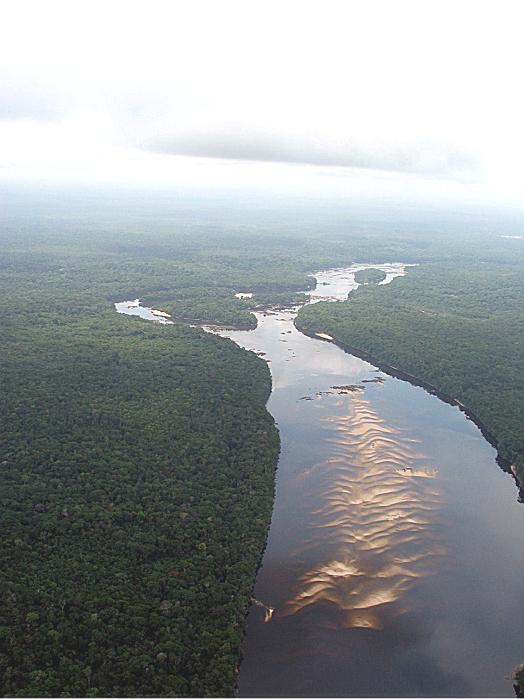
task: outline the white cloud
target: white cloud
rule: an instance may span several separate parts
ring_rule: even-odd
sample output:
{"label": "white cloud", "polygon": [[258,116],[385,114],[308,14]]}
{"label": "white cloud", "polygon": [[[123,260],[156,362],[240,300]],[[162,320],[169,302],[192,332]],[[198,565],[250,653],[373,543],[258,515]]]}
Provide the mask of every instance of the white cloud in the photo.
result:
{"label": "white cloud", "polygon": [[96,161],[104,164],[99,176],[116,157],[123,172],[135,161],[137,149],[145,152],[141,159],[159,165],[161,159],[145,151],[211,156],[354,166],[483,179],[492,189],[520,189],[517,179],[524,153],[524,101],[519,84],[524,51],[521,35],[523,9],[520,2],[373,1],[329,0],[310,2],[183,1],[175,2],[34,2],[9,0],[3,4],[3,21],[0,30],[0,76],[3,87],[0,96],[0,140],[2,168],[86,169],[96,177]]}

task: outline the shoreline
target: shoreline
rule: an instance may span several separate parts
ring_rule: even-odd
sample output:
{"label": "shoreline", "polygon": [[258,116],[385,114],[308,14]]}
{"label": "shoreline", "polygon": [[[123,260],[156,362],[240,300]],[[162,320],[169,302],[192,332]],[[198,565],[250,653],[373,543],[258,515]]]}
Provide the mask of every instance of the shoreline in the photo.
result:
{"label": "shoreline", "polygon": [[[301,308],[315,302],[315,298],[310,296],[305,302],[290,306],[286,304],[262,304],[248,311],[251,318],[255,317],[255,325],[250,327],[220,324],[198,319],[170,316],[169,322],[176,324],[193,325],[213,334],[218,334],[225,331],[248,333],[257,329],[263,316],[279,310],[294,311],[296,316],[289,319],[298,332],[312,339],[322,339],[336,345],[348,355],[357,357],[371,363],[388,375],[422,388],[428,393],[435,396],[447,404],[458,407],[461,412],[478,427],[484,439],[497,450],[496,462],[502,470],[512,476],[519,490],[519,500],[524,497],[514,466],[498,453],[498,445],[496,437],[476,415],[458,400],[440,391],[433,385],[416,376],[380,360],[371,354],[343,342],[335,337],[316,332],[312,329],[300,327],[299,314]],[[254,606],[264,606],[255,600],[255,591],[260,572],[263,567],[275,511],[277,478],[279,470],[282,445],[280,428],[271,412],[268,409],[266,400],[266,410],[271,416],[278,435],[279,447],[273,470],[273,489],[271,509],[265,531],[265,537],[254,572],[249,600],[243,615],[242,631],[235,670],[233,692],[232,696],[237,697],[239,693],[242,668],[245,658],[244,648],[248,631],[248,620]],[[249,350],[263,361],[267,362],[256,350]],[[273,378],[271,374],[269,398],[273,392]],[[234,342],[233,337],[228,337]]]}
{"label": "shoreline", "polygon": [[[365,351],[345,343],[335,337],[330,342],[349,354],[369,362],[392,377],[406,381],[411,384],[422,388],[431,395],[435,396],[447,404],[457,407],[478,427],[486,441],[497,450],[496,462],[502,470],[512,476],[519,491],[522,492],[524,486],[518,478],[515,465],[500,454],[496,437],[487,427],[478,416],[473,413],[469,408],[456,399],[441,391],[432,384],[408,372],[393,366]],[[315,330],[300,327],[296,322],[298,315],[295,319],[294,324],[298,331],[314,339],[323,340],[317,335]]]}
{"label": "shoreline", "polygon": [[[447,404],[458,407],[478,428],[487,442],[497,450],[496,462],[502,470],[512,476],[519,491],[519,500],[524,501],[524,482],[519,479],[516,465],[500,454],[497,438],[473,411],[457,399],[445,393],[429,382],[406,371],[393,366],[366,351],[347,344],[335,337],[327,336],[322,332],[300,327],[297,321],[300,308],[311,303],[311,297],[307,302],[290,307],[285,304],[262,304],[250,310],[248,314],[255,317],[255,326],[225,325],[196,318],[193,319],[162,313],[162,319],[168,324],[193,325],[207,331],[236,331],[247,332],[256,330],[258,326],[257,312],[263,314],[273,311],[291,309],[298,311],[292,323],[298,331],[313,339],[328,341],[336,345],[345,352],[369,362],[389,375],[422,388],[431,395],[434,395]],[[156,312],[154,316],[160,316],[160,312]]]}

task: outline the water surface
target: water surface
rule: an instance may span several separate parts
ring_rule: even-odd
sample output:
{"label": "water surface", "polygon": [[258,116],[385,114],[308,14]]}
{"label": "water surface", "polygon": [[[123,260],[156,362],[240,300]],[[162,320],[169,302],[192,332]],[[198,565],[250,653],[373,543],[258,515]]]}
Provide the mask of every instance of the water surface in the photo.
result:
{"label": "water surface", "polygon": [[[238,683],[238,696],[513,696],[511,671],[524,657],[522,630],[524,626],[524,514],[513,479],[496,466],[496,453],[464,413],[409,383],[387,376],[368,363],[346,353],[333,344],[301,335],[292,324],[298,308],[256,314],[259,326],[253,331],[218,331],[268,359],[274,387],[267,407],[278,422],[282,446],[277,475],[275,503],[268,543],[256,581],[255,599],[249,614]],[[313,299],[343,300],[355,285],[353,274],[364,265],[318,273]],[[402,265],[372,265],[389,272],[384,284],[403,271]]]}

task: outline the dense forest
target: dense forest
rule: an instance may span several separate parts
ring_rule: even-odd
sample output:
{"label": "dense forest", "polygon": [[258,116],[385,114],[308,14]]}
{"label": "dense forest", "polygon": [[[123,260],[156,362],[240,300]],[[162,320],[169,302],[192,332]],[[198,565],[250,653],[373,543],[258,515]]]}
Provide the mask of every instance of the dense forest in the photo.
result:
{"label": "dense forest", "polygon": [[524,410],[524,286],[521,263],[514,262],[472,261],[468,264],[453,262],[435,262],[410,268],[407,275],[386,286],[364,286],[351,293],[349,301],[337,304],[316,304],[300,310],[296,323],[305,332],[327,332],[344,346],[422,380],[463,405],[478,419],[495,440],[501,456],[516,466],[524,483],[524,435],[522,421]]}
{"label": "dense forest", "polygon": [[[255,209],[243,214],[192,204],[131,204],[114,196],[103,202],[87,196],[66,204],[47,196],[13,200],[0,214],[3,253],[0,259],[1,384],[0,485],[1,509],[0,692],[9,696],[225,696],[233,693],[246,611],[270,521],[279,444],[277,429],[265,406],[272,384],[265,361],[225,340],[184,325],[162,326],[115,313],[113,303],[138,297],[183,319],[254,328],[253,307],[301,301],[299,292],[311,287],[313,270],[352,263],[394,260],[423,263],[388,287],[371,285],[358,291],[349,303],[305,307],[298,318],[304,327],[326,330],[341,340],[434,382],[472,409],[498,437],[502,454],[510,458],[522,448],[522,286],[512,240],[502,243],[472,223],[470,236],[460,240],[448,226],[440,238],[377,214],[375,224],[326,208],[316,212]],[[242,301],[233,298],[238,291],[254,292],[253,298]]]}
{"label": "dense forest", "polygon": [[[275,423],[264,407],[272,387],[268,367],[261,359],[226,340],[183,325],[160,326],[114,313],[113,301],[163,290],[184,283],[185,264],[127,256],[95,253],[79,246],[8,249],[1,262],[1,409],[0,475],[2,543],[1,556],[0,644],[1,694],[12,696],[71,696],[230,695],[234,687],[244,620],[270,520],[279,443]],[[187,277],[191,285],[200,279],[211,294],[213,274],[195,265]]]}
{"label": "dense forest", "polygon": [[[250,310],[261,304],[295,303],[305,298],[296,292],[313,286],[314,280],[303,273],[313,256],[290,261],[298,242],[277,238],[271,243],[231,233],[189,235],[185,226],[173,231],[142,234],[109,230],[92,211],[86,214],[93,228],[86,235],[85,220],[53,215],[3,221],[0,279],[1,356],[0,517],[2,527],[0,625],[0,693],[10,696],[228,696],[234,690],[245,617],[271,516],[279,441],[275,423],[264,407],[272,387],[267,363],[228,340],[182,324],[163,326],[115,313],[114,302],[139,297],[186,319],[253,327],[255,319]],[[254,299],[236,300],[235,292],[252,290]]]}
{"label": "dense forest", "polygon": [[65,696],[230,695],[253,578],[264,544],[272,506],[278,435],[264,404],[270,392],[270,376],[266,364],[227,341],[184,326],[157,326],[110,312],[67,318],[32,300],[35,312],[2,318],[1,560],[0,651],[2,694],[12,696]]}

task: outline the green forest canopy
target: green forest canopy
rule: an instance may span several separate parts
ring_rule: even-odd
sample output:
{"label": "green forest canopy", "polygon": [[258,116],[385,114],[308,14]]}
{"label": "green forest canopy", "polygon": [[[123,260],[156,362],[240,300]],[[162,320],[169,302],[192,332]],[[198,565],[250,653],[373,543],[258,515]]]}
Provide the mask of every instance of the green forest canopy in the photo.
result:
{"label": "green forest canopy", "polygon": [[374,268],[367,268],[369,269],[360,270],[355,273],[355,281],[360,284],[374,284],[379,283],[386,279],[386,274],[381,270]]}
{"label": "green forest canopy", "polygon": [[[227,695],[233,692],[245,614],[270,519],[279,442],[275,424],[264,408],[271,387],[267,364],[227,340],[184,326],[160,326],[114,313],[113,302],[139,297],[181,317],[252,327],[251,308],[259,302],[278,303],[311,286],[310,271],[357,262],[396,260],[424,263],[390,286],[361,289],[349,303],[305,307],[298,319],[437,381],[487,421],[506,456],[521,448],[522,431],[517,418],[522,405],[522,289],[515,246],[479,234],[474,246],[454,236],[421,236],[418,232],[393,234],[336,223],[325,228],[293,218],[279,229],[261,227],[259,210],[248,227],[237,222],[225,230],[215,225],[194,223],[195,211],[163,220],[151,231],[152,216],[98,213],[87,205],[83,212],[27,210],[3,221],[4,241],[0,263],[2,387],[0,460],[1,526],[0,672],[3,694],[14,696]],[[252,301],[238,302],[233,294],[242,289],[256,292]],[[419,352],[431,341],[431,352]]]}

